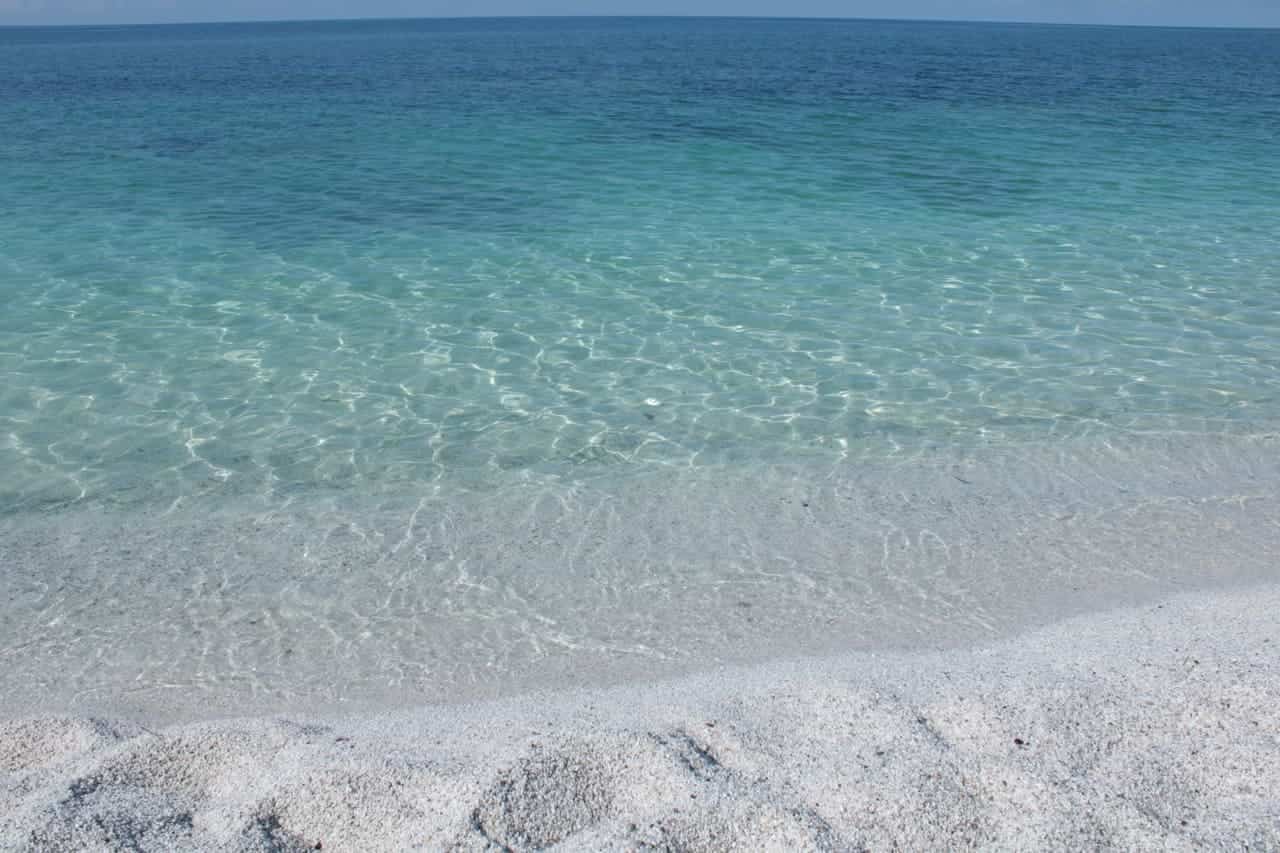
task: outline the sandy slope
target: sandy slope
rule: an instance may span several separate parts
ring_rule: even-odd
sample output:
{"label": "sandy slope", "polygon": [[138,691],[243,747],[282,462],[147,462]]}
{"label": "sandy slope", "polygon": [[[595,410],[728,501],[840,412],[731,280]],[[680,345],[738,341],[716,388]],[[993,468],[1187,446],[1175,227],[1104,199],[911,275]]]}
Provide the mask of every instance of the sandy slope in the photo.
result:
{"label": "sandy slope", "polygon": [[1158,605],[1081,617],[977,651],[905,656],[863,655],[735,670],[656,684],[323,722],[281,718],[203,723],[153,730],[134,723],[62,718],[12,720],[0,727],[0,847],[7,849],[285,850],[482,849],[722,849],[1055,848],[1280,850],[1280,586],[1189,596]]}

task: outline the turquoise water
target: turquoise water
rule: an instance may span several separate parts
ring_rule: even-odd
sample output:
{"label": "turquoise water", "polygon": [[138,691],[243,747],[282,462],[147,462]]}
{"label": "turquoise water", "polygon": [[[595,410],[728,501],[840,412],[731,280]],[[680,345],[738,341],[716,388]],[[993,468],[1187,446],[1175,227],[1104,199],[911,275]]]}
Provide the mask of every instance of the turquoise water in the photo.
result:
{"label": "turquoise water", "polygon": [[1247,432],[1273,428],[1280,413],[1280,156],[1280,38],[1274,33],[847,22],[567,21],[399,22],[0,31],[0,291],[7,305],[0,319],[0,513],[85,501],[152,502],[205,494],[250,494],[270,500],[318,487],[373,490],[498,485],[516,477],[584,478],[649,467],[742,464],[807,456],[845,459],[1123,431]]}
{"label": "turquoise water", "polygon": [[0,30],[0,602],[0,713],[63,710],[176,716],[454,701],[549,685],[578,685],[822,651],[973,643],[1082,610],[1140,602],[1196,586],[1276,578],[1280,505],[1280,33],[855,22],[562,19]]}

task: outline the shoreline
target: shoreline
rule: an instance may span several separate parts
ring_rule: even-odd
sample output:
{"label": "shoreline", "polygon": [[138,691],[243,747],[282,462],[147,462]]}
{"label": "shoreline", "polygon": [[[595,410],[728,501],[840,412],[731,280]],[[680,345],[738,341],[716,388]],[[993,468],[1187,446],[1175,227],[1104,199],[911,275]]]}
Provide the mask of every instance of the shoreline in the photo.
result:
{"label": "shoreline", "polygon": [[0,291],[0,851],[455,851],[1280,850],[1280,225],[1275,128],[1280,46],[1268,31],[1207,31],[673,18],[286,24],[0,31]]}
{"label": "shoreline", "polygon": [[1148,846],[1273,849],[1280,839],[1280,582],[1242,589],[1185,594],[1159,603],[1079,616],[978,648],[919,653],[864,653],[736,668],[654,683],[312,722],[298,715],[145,728],[135,723],[55,717],[0,722],[0,845],[8,849],[68,849],[130,843],[146,849],[388,849],[530,849],[560,842],[564,849],[882,848],[893,845],[1119,849]]}
{"label": "shoreline", "polygon": [[0,717],[55,708],[80,715],[122,714],[161,723],[330,708],[334,715],[492,699],[545,687],[559,690],[659,680],[721,667],[852,651],[970,648],[1082,613],[1160,599],[1182,592],[1275,580],[1280,461],[1271,437],[1246,442],[1177,440],[1129,446],[1082,444],[881,464],[681,472],[591,484],[513,486],[495,493],[446,497],[392,496],[368,503],[346,493],[259,509],[198,505],[171,514],[90,510],[0,519],[0,599],[10,601],[8,618],[0,622]]}

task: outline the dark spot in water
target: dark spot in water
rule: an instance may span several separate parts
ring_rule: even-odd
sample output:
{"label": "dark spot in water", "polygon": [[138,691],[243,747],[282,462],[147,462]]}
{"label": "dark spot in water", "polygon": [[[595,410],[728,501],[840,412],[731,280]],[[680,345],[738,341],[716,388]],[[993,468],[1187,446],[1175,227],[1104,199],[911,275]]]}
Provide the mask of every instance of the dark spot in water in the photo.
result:
{"label": "dark spot in water", "polygon": [[178,157],[190,154],[204,147],[206,142],[195,138],[182,136],[170,136],[153,138],[140,145],[141,149],[163,157]]}

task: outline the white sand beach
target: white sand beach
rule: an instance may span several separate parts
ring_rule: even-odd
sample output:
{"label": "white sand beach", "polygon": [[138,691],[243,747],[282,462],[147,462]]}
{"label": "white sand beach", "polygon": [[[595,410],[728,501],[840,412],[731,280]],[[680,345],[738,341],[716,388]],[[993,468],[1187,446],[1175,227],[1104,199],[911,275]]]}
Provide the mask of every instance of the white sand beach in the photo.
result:
{"label": "white sand beach", "polygon": [[55,717],[16,719],[0,724],[0,847],[9,850],[520,850],[552,847],[563,850],[1144,849],[1280,850],[1280,585],[1188,594],[1145,606],[1087,614],[982,647],[933,653],[865,654],[717,671],[680,680],[331,720],[298,715],[152,727],[122,720]]}
{"label": "white sand beach", "polygon": [[1280,0],[1098,2],[982,0],[875,2],[604,4],[492,0],[226,3],[185,0],[0,0],[0,851],[236,851],[1280,851],[1280,205],[1280,37]]}

